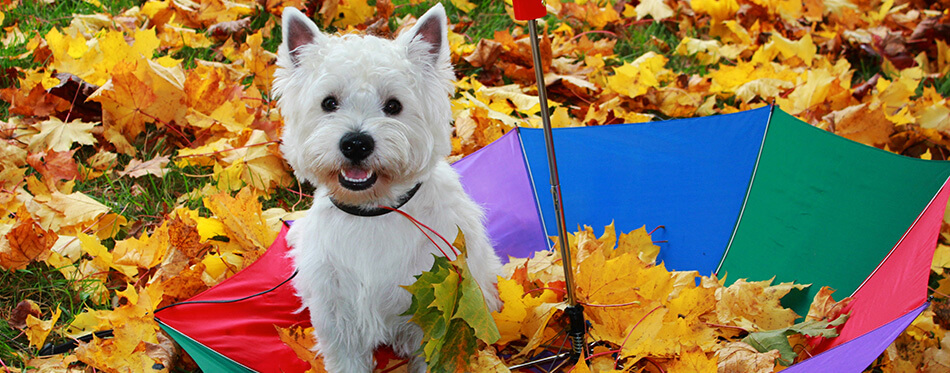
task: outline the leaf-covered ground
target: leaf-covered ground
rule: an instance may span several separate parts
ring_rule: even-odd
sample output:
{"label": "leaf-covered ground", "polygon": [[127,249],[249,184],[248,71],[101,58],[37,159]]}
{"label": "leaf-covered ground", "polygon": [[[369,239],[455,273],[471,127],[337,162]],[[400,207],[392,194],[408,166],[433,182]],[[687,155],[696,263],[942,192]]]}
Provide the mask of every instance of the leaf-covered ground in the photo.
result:
{"label": "leaf-covered ground", "polygon": [[[0,0],[0,88],[3,112],[0,131],[0,371],[44,367],[53,371],[135,372],[196,369],[158,332],[150,311],[187,298],[227,278],[256,260],[275,237],[280,222],[308,208],[307,188],[295,182],[277,147],[282,122],[270,94],[282,7],[304,8],[325,29],[391,36],[432,4],[418,1],[312,0],[38,0]],[[541,57],[555,126],[587,126],[729,113],[772,103],[815,126],[864,143],[909,156],[933,159],[950,158],[950,15],[947,0],[843,0],[839,1],[737,0],[547,1]],[[657,263],[646,231],[616,236],[610,227],[600,239],[590,229],[575,234],[578,292],[588,306],[592,339],[605,342],[594,351],[592,371],[609,371],[620,366],[648,371],[704,370],[770,371],[808,352],[799,332],[773,353],[754,349],[759,331],[815,332],[778,305],[778,299],[794,285],[751,279],[727,286],[694,273],[671,273]],[[529,44],[522,25],[512,21],[510,4],[500,0],[479,3],[447,1],[452,31],[449,36],[458,77],[453,158],[474,152],[516,126],[538,126],[540,122]],[[471,357],[480,370],[497,369],[501,355],[509,365],[544,350],[558,350],[563,283],[555,257],[541,252],[533,259],[512,260],[508,277],[499,284],[507,308],[495,316],[501,339]],[[949,310],[950,227],[936,250],[932,276],[933,304],[869,369],[873,371],[944,371],[950,367]],[[40,346],[111,328],[116,336],[80,344],[73,353],[44,358],[36,356]],[[832,322],[841,306],[824,290],[813,306],[814,318]],[[304,355],[310,341],[298,330],[283,330],[284,339]],[[589,369],[583,364],[562,371]]]}

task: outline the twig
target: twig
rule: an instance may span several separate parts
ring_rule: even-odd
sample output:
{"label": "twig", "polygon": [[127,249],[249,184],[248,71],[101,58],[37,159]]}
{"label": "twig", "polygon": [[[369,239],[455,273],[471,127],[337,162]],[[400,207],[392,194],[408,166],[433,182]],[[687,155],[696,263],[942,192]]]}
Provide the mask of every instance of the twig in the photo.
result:
{"label": "twig", "polygon": [[618,36],[617,34],[609,31],[601,30],[591,30],[589,31],[583,32],[573,37],[570,41],[572,42],[578,39],[583,36],[590,34],[605,34],[615,38],[619,37]]}
{"label": "twig", "polygon": [[532,289],[524,292],[522,296],[527,295],[527,294],[539,291],[550,290],[562,293],[563,294],[567,292],[563,289],[551,287],[539,287],[541,288]]}
{"label": "twig", "polygon": [[950,298],[950,295],[944,294],[946,293],[941,292],[936,289],[932,287],[928,286],[928,289],[939,295],[940,295],[945,298]]}
{"label": "twig", "polygon": [[642,358],[651,363],[659,369],[661,373],[665,373],[665,371],[660,364],[659,364],[654,360],[649,357],[645,356]]}

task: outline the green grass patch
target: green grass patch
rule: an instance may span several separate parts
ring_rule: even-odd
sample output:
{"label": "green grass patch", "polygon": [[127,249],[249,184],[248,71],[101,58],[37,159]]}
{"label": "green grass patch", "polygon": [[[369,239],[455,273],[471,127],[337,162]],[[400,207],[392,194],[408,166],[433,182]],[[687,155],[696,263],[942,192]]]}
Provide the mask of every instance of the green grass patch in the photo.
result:
{"label": "green grass patch", "polygon": [[57,330],[71,323],[77,315],[88,309],[109,309],[110,305],[96,304],[87,293],[77,290],[82,288],[82,280],[66,279],[56,268],[50,268],[46,263],[32,263],[26,269],[14,271],[0,271],[0,283],[5,284],[0,290],[0,359],[10,367],[24,368],[24,358],[35,355],[38,351],[30,346],[25,334],[10,325],[8,321],[14,308],[22,301],[31,300],[38,305],[42,313],[39,318],[47,321],[58,307],[62,312],[53,330],[47,338],[46,343],[58,344],[65,342],[68,338],[57,334]]}
{"label": "green grass patch", "polygon": [[[670,59],[666,66],[674,72],[689,75],[696,74],[704,77],[708,71],[708,66],[701,63],[692,56],[684,56],[673,54],[673,50],[680,44],[681,38],[677,36],[676,23],[654,21],[649,23],[636,23],[624,30],[618,30],[617,43],[614,50],[620,62],[629,62],[651,51],[665,56]],[[593,34],[589,37],[593,40],[606,36]],[[695,30],[690,33],[695,35]]]}
{"label": "green grass patch", "polygon": [[935,78],[926,78],[922,79],[920,83],[915,92],[915,97],[922,96],[924,87],[931,87],[935,89],[937,93],[945,97],[950,97],[950,75],[944,74],[945,75]]}

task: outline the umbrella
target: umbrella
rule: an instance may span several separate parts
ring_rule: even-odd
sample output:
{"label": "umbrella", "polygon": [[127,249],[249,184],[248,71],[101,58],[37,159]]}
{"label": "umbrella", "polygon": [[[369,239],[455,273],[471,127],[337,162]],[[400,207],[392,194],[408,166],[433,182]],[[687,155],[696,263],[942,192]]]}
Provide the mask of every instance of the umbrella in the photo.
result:
{"label": "umbrella", "polygon": [[[949,195],[950,163],[908,158],[851,141],[809,125],[772,106],[732,114],[657,122],[554,130],[566,226],[615,224],[619,231],[661,226],[652,236],[662,246],[657,259],[673,270],[693,270],[730,278],[769,279],[816,284],[809,289],[788,294],[782,301],[802,315],[817,289],[824,285],[853,296],[851,316],[838,337],[821,343],[815,356],[789,368],[793,371],[859,371],[867,367],[926,306],[928,270]],[[281,234],[271,249],[250,267],[191,300],[200,302],[231,300],[264,293],[239,302],[182,304],[155,313],[161,324],[206,371],[234,370],[233,365],[260,372],[303,371],[309,367],[278,339],[274,326],[306,325],[307,315],[295,312],[300,306],[290,286],[280,286],[292,273]],[[468,193],[486,209],[487,230],[500,256],[529,257],[536,251],[550,249],[548,237],[557,233],[543,134],[541,129],[517,128],[489,145],[454,164]]]}

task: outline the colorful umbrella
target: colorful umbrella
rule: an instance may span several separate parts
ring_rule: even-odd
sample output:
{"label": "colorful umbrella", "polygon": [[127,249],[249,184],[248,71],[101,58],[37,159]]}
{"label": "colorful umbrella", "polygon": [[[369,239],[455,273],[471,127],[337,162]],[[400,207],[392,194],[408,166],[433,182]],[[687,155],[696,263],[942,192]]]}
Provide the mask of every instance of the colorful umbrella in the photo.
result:
{"label": "colorful umbrella", "polygon": [[[803,315],[816,290],[828,285],[842,294],[852,294],[851,316],[838,337],[824,342],[816,356],[790,367],[791,371],[859,371],[867,367],[926,306],[926,290],[931,258],[949,195],[950,162],[911,159],[847,140],[802,122],[780,110],[767,107],[728,115],[624,125],[554,129],[566,226],[616,224],[617,231],[663,226],[654,233],[653,240],[662,241],[659,258],[671,270],[691,270],[737,279],[790,281],[815,284],[808,289],[787,295],[783,302]],[[280,341],[274,327],[308,323],[290,286],[278,286],[292,274],[282,236],[260,260],[240,273],[191,300],[200,302],[229,300],[264,293],[239,302],[181,304],[156,313],[162,325],[206,371],[235,371],[235,365],[262,372],[300,372],[308,368]],[[486,208],[488,230],[500,255],[527,257],[549,248],[548,236],[557,235],[542,130],[518,128],[478,152],[454,163],[468,192]]]}

